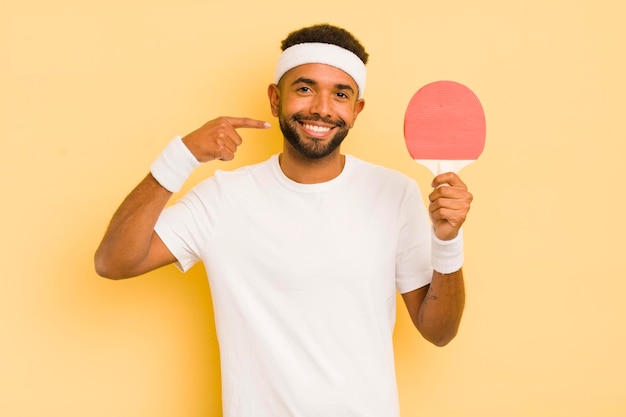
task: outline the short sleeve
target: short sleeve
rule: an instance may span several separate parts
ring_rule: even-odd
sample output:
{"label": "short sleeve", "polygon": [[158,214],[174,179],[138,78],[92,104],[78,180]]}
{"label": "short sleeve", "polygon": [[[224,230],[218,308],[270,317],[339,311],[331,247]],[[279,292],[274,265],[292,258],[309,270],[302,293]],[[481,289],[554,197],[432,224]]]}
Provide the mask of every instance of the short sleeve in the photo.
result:
{"label": "short sleeve", "polygon": [[400,229],[398,247],[396,258],[396,287],[400,293],[406,293],[427,285],[431,282],[433,273],[430,254],[431,235],[430,230],[431,226],[427,212],[422,201],[418,185],[413,181],[408,181],[400,208],[399,225]]}
{"label": "short sleeve", "polygon": [[197,185],[178,201],[164,210],[159,217],[154,229],[163,242],[178,261],[174,263],[182,272],[186,272],[196,263],[201,260],[202,249],[207,247],[215,216],[219,192],[215,181],[211,178]]}

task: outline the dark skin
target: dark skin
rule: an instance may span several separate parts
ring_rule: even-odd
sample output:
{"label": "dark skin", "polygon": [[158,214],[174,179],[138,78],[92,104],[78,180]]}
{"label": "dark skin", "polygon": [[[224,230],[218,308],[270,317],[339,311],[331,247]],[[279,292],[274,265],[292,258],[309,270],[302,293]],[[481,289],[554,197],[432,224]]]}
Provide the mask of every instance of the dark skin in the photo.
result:
{"label": "dark skin", "polygon": [[[175,258],[154,231],[157,219],[172,195],[148,174],[123,202],[114,215],[95,256],[96,271],[102,276],[113,279],[130,278],[175,262]],[[268,88],[268,96],[273,116],[288,118],[295,113],[321,117],[325,120],[342,120],[350,129],[366,103],[357,97],[357,86],[351,77],[339,69],[321,64],[305,64],[288,71],[281,80],[280,85],[271,84]],[[425,338],[437,346],[444,346],[454,338],[458,330],[465,302],[463,274],[461,270],[449,274],[433,273],[431,284],[402,295],[414,325]],[[221,117],[208,122],[183,138],[183,142],[200,162],[234,159],[237,148],[244,142],[238,132],[242,129],[265,129],[270,126],[267,122],[248,118]],[[433,190],[429,197],[429,211],[436,236],[443,241],[455,238],[469,211],[472,198],[466,186],[455,173],[446,173],[435,177],[432,184]],[[341,173],[345,159],[338,146],[322,158],[314,159],[305,157],[285,139],[280,159],[281,168],[286,176],[300,183],[318,183],[328,181]],[[311,117],[309,121],[295,124],[295,129],[304,146],[323,148],[329,144],[339,128],[334,123],[318,121]]]}

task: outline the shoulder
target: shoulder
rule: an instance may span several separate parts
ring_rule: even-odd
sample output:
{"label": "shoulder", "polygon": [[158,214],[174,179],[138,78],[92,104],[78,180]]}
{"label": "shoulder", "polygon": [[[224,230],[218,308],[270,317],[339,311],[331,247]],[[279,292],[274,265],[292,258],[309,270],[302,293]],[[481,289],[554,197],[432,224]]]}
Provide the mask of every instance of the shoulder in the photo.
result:
{"label": "shoulder", "polygon": [[275,158],[277,158],[277,154],[264,161],[241,167],[230,171],[222,170],[217,170],[213,177],[220,181],[227,181],[231,180],[235,181],[239,179],[256,176],[263,176],[271,173]]}
{"label": "shoulder", "polygon": [[210,177],[203,180],[193,188],[199,191],[208,189],[219,188],[228,185],[240,184],[243,185],[252,181],[256,178],[261,178],[271,176],[273,170],[272,165],[275,155],[270,158],[262,162],[237,168],[232,170],[225,170],[219,169]]}
{"label": "shoulder", "polygon": [[413,188],[417,189],[417,184],[414,179],[401,172],[394,169],[390,168],[370,162],[362,160],[350,155],[346,155],[351,165],[351,174],[360,179],[368,182],[372,184],[381,184],[403,188]]}

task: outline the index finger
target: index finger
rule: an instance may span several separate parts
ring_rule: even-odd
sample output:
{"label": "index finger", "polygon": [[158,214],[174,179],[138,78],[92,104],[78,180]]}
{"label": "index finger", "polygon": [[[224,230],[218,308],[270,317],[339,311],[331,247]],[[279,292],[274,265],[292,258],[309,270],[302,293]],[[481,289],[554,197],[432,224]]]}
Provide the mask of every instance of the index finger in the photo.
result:
{"label": "index finger", "polygon": [[265,129],[270,128],[271,124],[268,122],[250,118],[240,117],[223,117],[233,128],[246,128]]}
{"label": "index finger", "polygon": [[437,176],[433,179],[432,183],[432,187],[436,188],[442,185],[447,185],[466,188],[465,184],[456,173],[448,172],[449,173],[444,173]]}

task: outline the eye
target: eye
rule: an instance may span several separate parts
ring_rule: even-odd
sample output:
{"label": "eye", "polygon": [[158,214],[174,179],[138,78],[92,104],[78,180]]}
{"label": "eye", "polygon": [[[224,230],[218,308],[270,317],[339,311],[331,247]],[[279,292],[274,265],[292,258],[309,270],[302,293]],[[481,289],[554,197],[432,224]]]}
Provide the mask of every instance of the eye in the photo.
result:
{"label": "eye", "polygon": [[336,93],[337,97],[341,98],[342,99],[348,99],[349,97],[350,96],[346,93],[342,91],[340,91]]}
{"label": "eye", "polygon": [[306,93],[311,91],[310,87],[306,86],[302,86],[298,88],[297,91],[301,92]]}

